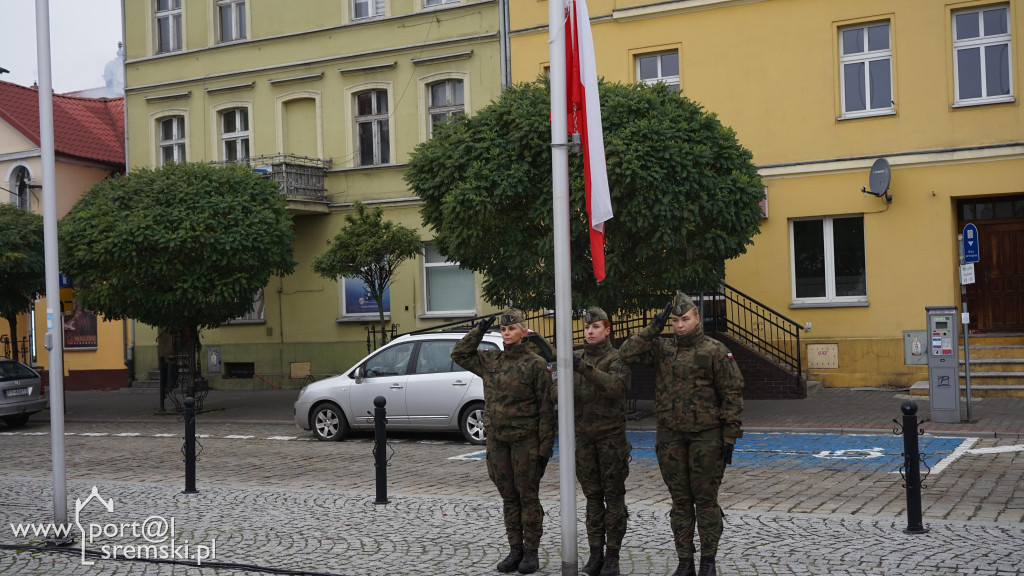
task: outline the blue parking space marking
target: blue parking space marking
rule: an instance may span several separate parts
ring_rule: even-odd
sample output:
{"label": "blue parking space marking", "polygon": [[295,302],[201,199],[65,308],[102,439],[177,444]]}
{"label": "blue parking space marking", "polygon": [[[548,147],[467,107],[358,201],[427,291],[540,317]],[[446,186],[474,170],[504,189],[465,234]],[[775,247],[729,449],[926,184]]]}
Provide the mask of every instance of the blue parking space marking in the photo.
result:
{"label": "blue parking space marking", "polygon": [[[737,441],[732,466],[739,468],[762,468],[788,470],[820,470],[897,472],[903,464],[903,436],[769,433],[747,433]],[[968,438],[920,436],[919,449],[926,465],[934,469],[950,457],[958,456],[971,443]],[[626,434],[633,447],[632,456],[634,464],[656,464],[655,443],[656,432],[630,432]]]}
{"label": "blue parking space marking", "polygon": [[[865,471],[870,472],[898,472],[904,461],[902,436],[777,433],[747,433],[737,441],[732,466],[738,468],[754,468],[788,470]],[[937,473],[969,449],[975,438],[920,436],[919,449],[925,464]],[[656,433],[652,431],[627,431],[627,437],[632,445],[631,465],[657,465],[655,447]],[[485,451],[478,451],[453,458],[471,460],[484,458]],[[559,457],[557,438],[553,460]]]}

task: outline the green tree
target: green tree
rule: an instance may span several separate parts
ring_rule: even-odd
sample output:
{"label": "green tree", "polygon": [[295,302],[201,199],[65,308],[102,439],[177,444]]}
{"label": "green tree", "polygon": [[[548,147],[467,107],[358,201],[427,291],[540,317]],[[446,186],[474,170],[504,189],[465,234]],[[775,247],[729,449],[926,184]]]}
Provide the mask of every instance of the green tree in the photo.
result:
{"label": "green tree", "polygon": [[20,209],[15,205],[7,203],[0,203],[0,315],[6,319],[9,325],[13,360],[19,360],[19,353],[17,344],[18,316],[30,310],[37,294],[45,293],[45,267],[43,225],[43,219],[40,215]]}
{"label": "green tree", "polygon": [[336,280],[340,277],[357,277],[363,281],[371,295],[377,303],[382,337],[382,341],[386,342],[383,294],[390,286],[399,265],[421,252],[420,238],[414,229],[383,219],[383,210],[379,207],[369,210],[358,201],[354,205],[355,213],[345,215],[346,225],[334,237],[329,248],[313,260],[312,267],[313,271],[324,278]]}
{"label": "green tree", "polygon": [[[750,152],[740,145],[734,132],[701,106],[665,87],[600,83],[600,91],[610,193],[615,216],[606,225],[606,280],[598,285],[592,273],[584,195],[582,155],[570,154],[570,233],[572,301],[575,310],[597,303],[611,312],[661,308],[677,288],[696,291],[715,289],[724,277],[724,261],[742,254],[759,231],[762,185]],[[511,301],[527,309],[551,308],[554,302],[549,91],[546,79],[509,88],[500,98],[470,117],[460,117],[436,130],[433,138],[417,146],[404,179],[423,200],[422,221],[434,231],[437,249],[450,260],[484,274],[483,298],[498,307]]]}
{"label": "green tree", "polygon": [[275,182],[262,178],[241,165],[217,166],[195,163],[168,164],[159,169],[139,168],[123,177],[105,179],[88,190],[59,225],[61,270],[70,277],[83,306],[113,320],[129,318],[169,330],[176,338],[175,348],[188,354],[188,383],[195,380],[200,329],[216,327],[249,311],[256,293],[267,284],[272,275],[288,275],[294,270],[292,219]]}

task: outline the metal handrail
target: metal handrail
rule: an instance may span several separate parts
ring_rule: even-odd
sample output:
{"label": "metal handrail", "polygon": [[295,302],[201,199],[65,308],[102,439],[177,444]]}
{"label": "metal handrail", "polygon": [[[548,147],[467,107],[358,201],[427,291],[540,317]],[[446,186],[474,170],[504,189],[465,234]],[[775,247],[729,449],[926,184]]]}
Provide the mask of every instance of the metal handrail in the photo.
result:
{"label": "metal handrail", "polygon": [[[761,356],[794,373],[799,385],[802,375],[802,363],[800,333],[803,329],[798,323],[742,292],[724,282],[720,291],[690,295],[701,314],[705,333],[724,333]],[[613,339],[619,341],[647,327],[657,310],[632,313],[620,313],[613,318]],[[528,327],[552,343],[555,339],[555,320],[553,311],[535,312],[525,318]],[[470,328],[482,318],[494,315],[489,314],[413,331],[407,334],[415,334],[457,328]],[[583,318],[574,314],[572,321],[572,340],[574,347],[584,343]]]}

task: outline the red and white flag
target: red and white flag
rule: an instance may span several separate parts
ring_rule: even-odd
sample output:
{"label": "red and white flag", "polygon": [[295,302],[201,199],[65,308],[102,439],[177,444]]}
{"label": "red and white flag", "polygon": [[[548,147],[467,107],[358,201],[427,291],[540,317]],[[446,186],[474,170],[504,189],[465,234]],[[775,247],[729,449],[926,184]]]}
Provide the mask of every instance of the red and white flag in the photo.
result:
{"label": "red and white flag", "polygon": [[585,0],[566,0],[566,59],[567,77],[568,125],[570,132],[581,134],[582,151],[584,158],[586,204],[590,222],[589,230],[594,274],[598,282],[605,280],[604,235],[604,223],[613,217],[607,176],[594,48],[589,16]]}

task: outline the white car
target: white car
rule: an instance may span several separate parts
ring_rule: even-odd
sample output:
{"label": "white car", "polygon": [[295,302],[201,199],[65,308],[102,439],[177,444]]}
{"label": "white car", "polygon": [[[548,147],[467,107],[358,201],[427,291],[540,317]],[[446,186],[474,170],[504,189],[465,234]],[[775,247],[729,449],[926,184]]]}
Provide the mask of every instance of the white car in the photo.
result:
{"label": "white car", "polygon": [[[472,444],[485,444],[486,438],[482,417],[484,404],[482,379],[454,363],[449,355],[466,330],[446,332],[425,332],[401,336],[363,359],[343,374],[306,385],[302,388],[294,405],[295,424],[302,430],[312,430],[317,440],[336,441],[344,439],[350,429],[374,429],[374,398],[384,396],[388,430],[459,431]],[[542,336],[530,331],[525,341],[552,366],[554,359],[553,349]],[[479,349],[502,349],[503,345],[499,332],[491,331],[484,335]]]}

